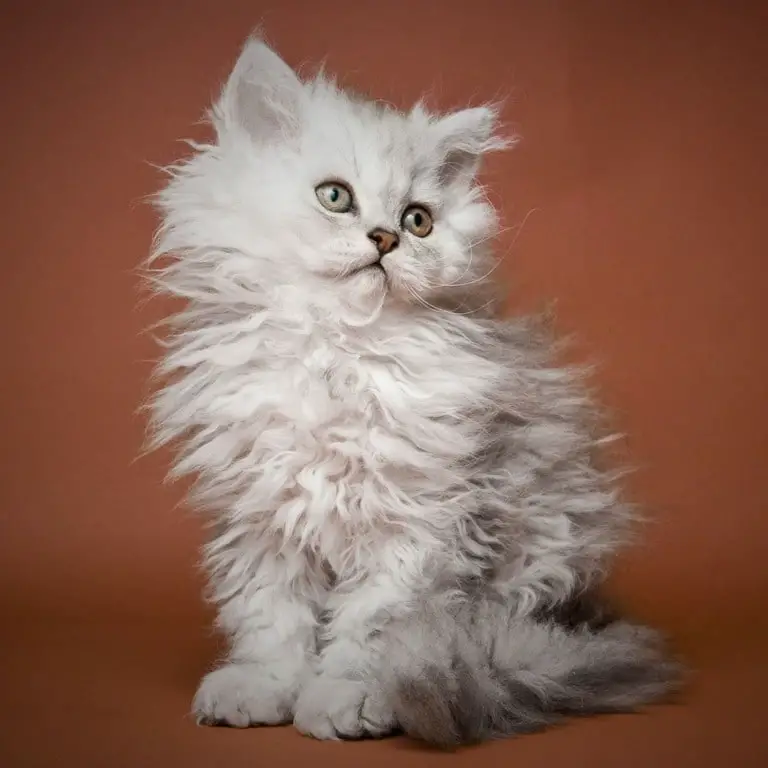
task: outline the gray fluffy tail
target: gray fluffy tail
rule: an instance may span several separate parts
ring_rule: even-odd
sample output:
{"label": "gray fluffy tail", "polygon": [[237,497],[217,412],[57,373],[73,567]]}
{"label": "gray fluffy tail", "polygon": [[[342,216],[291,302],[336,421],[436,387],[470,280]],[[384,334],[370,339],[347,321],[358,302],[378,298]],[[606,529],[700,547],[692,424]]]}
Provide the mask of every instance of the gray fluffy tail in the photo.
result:
{"label": "gray fluffy tail", "polygon": [[665,656],[658,637],[652,630],[621,621],[569,623],[554,615],[514,619],[498,605],[486,604],[452,611],[427,610],[394,628],[390,637],[385,686],[400,727],[408,735],[445,748],[538,730],[570,716],[629,711],[661,699],[678,685],[681,668]]}

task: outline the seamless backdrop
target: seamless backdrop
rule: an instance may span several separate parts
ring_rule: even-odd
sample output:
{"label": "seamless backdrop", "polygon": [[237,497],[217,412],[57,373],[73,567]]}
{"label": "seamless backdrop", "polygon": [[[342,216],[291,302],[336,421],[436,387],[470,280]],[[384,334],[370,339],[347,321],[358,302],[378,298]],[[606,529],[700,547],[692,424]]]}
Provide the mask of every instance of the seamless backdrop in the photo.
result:
{"label": "seamless backdrop", "polygon": [[[2,121],[0,331],[2,335],[0,500],[0,763],[4,766],[141,766],[389,765],[395,758],[409,766],[483,761],[488,765],[569,766],[755,766],[768,764],[765,712],[768,580],[766,267],[768,6],[762,2],[546,0],[423,1],[203,0],[40,0],[35,3],[1,2],[0,62]],[[156,168],[186,151],[179,138],[207,136],[200,119],[249,30],[261,22],[284,57],[295,66],[321,61],[355,87],[405,106],[429,89],[433,103],[446,107],[505,97],[505,120],[523,139],[515,150],[488,162],[485,178],[509,228],[498,242],[511,313],[556,301],[558,329],[577,336],[576,354],[598,364],[596,383],[628,438],[627,455],[638,468],[628,488],[650,517],[642,539],[618,561],[610,588],[631,612],[666,629],[697,670],[682,704],[635,717],[599,719],[447,757],[405,743],[317,744],[284,729],[243,732],[199,729],[185,716],[194,685],[215,654],[196,565],[202,525],[177,505],[183,489],[162,484],[168,456],[138,457],[144,426],[138,410],[156,349],[147,328],[167,309],[159,302],[141,303],[135,269],[146,253],[156,221],[145,200],[161,181]]]}

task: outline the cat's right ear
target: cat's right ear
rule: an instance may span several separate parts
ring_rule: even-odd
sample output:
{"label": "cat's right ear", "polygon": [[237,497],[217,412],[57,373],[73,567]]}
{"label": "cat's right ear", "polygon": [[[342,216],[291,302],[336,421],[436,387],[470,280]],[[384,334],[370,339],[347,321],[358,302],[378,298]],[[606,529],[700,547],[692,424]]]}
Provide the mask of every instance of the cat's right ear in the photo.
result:
{"label": "cat's right ear", "polygon": [[477,174],[482,157],[489,152],[502,150],[514,144],[514,140],[497,135],[498,107],[485,106],[466,109],[451,113],[433,122],[429,130],[430,139],[435,146],[440,168],[440,178],[445,185],[471,183]]}
{"label": "cat's right ear", "polygon": [[260,39],[253,37],[247,41],[225,86],[215,111],[216,116],[228,128],[243,129],[254,141],[267,142],[280,138],[298,126],[299,103],[302,93],[303,85],[293,70],[270,48]]}

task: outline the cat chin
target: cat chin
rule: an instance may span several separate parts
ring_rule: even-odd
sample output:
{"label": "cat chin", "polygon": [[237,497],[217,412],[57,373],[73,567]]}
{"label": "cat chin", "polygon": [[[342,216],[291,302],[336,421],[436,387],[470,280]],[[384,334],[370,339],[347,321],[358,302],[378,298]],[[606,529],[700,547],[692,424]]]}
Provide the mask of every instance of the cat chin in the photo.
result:
{"label": "cat chin", "polygon": [[402,306],[408,306],[418,303],[416,288],[410,288],[407,282],[397,272],[377,266],[373,266],[364,269],[358,274],[363,279],[358,287],[359,295],[367,297],[373,304],[379,304],[384,301]]}
{"label": "cat chin", "polygon": [[357,294],[360,298],[369,298],[374,301],[378,301],[389,291],[389,281],[388,276],[384,269],[377,265],[372,265],[359,270],[349,277],[350,289]]}

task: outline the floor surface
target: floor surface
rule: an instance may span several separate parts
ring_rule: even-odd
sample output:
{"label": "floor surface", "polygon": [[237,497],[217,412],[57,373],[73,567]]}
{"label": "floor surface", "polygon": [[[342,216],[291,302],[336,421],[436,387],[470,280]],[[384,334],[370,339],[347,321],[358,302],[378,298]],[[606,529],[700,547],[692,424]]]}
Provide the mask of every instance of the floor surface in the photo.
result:
{"label": "floor surface", "polygon": [[0,703],[0,765],[9,768],[48,768],[70,766],[82,768],[227,767],[285,766],[390,767],[396,762],[400,768],[464,765],[503,766],[590,768],[630,768],[723,766],[727,768],[764,768],[768,763],[768,730],[765,691],[768,684],[768,669],[763,646],[736,649],[714,643],[696,653],[698,670],[680,703],[653,709],[647,713],[580,720],[543,733],[466,749],[453,754],[438,753],[401,737],[375,742],[317,742],[301,736],[290,727],[242,730],[198,727],[186,713],[197,679],[215,655],[215,645],[204,625],[141,623],[123,626],[76,623],[46,624],[23,621],[2,644]]}

